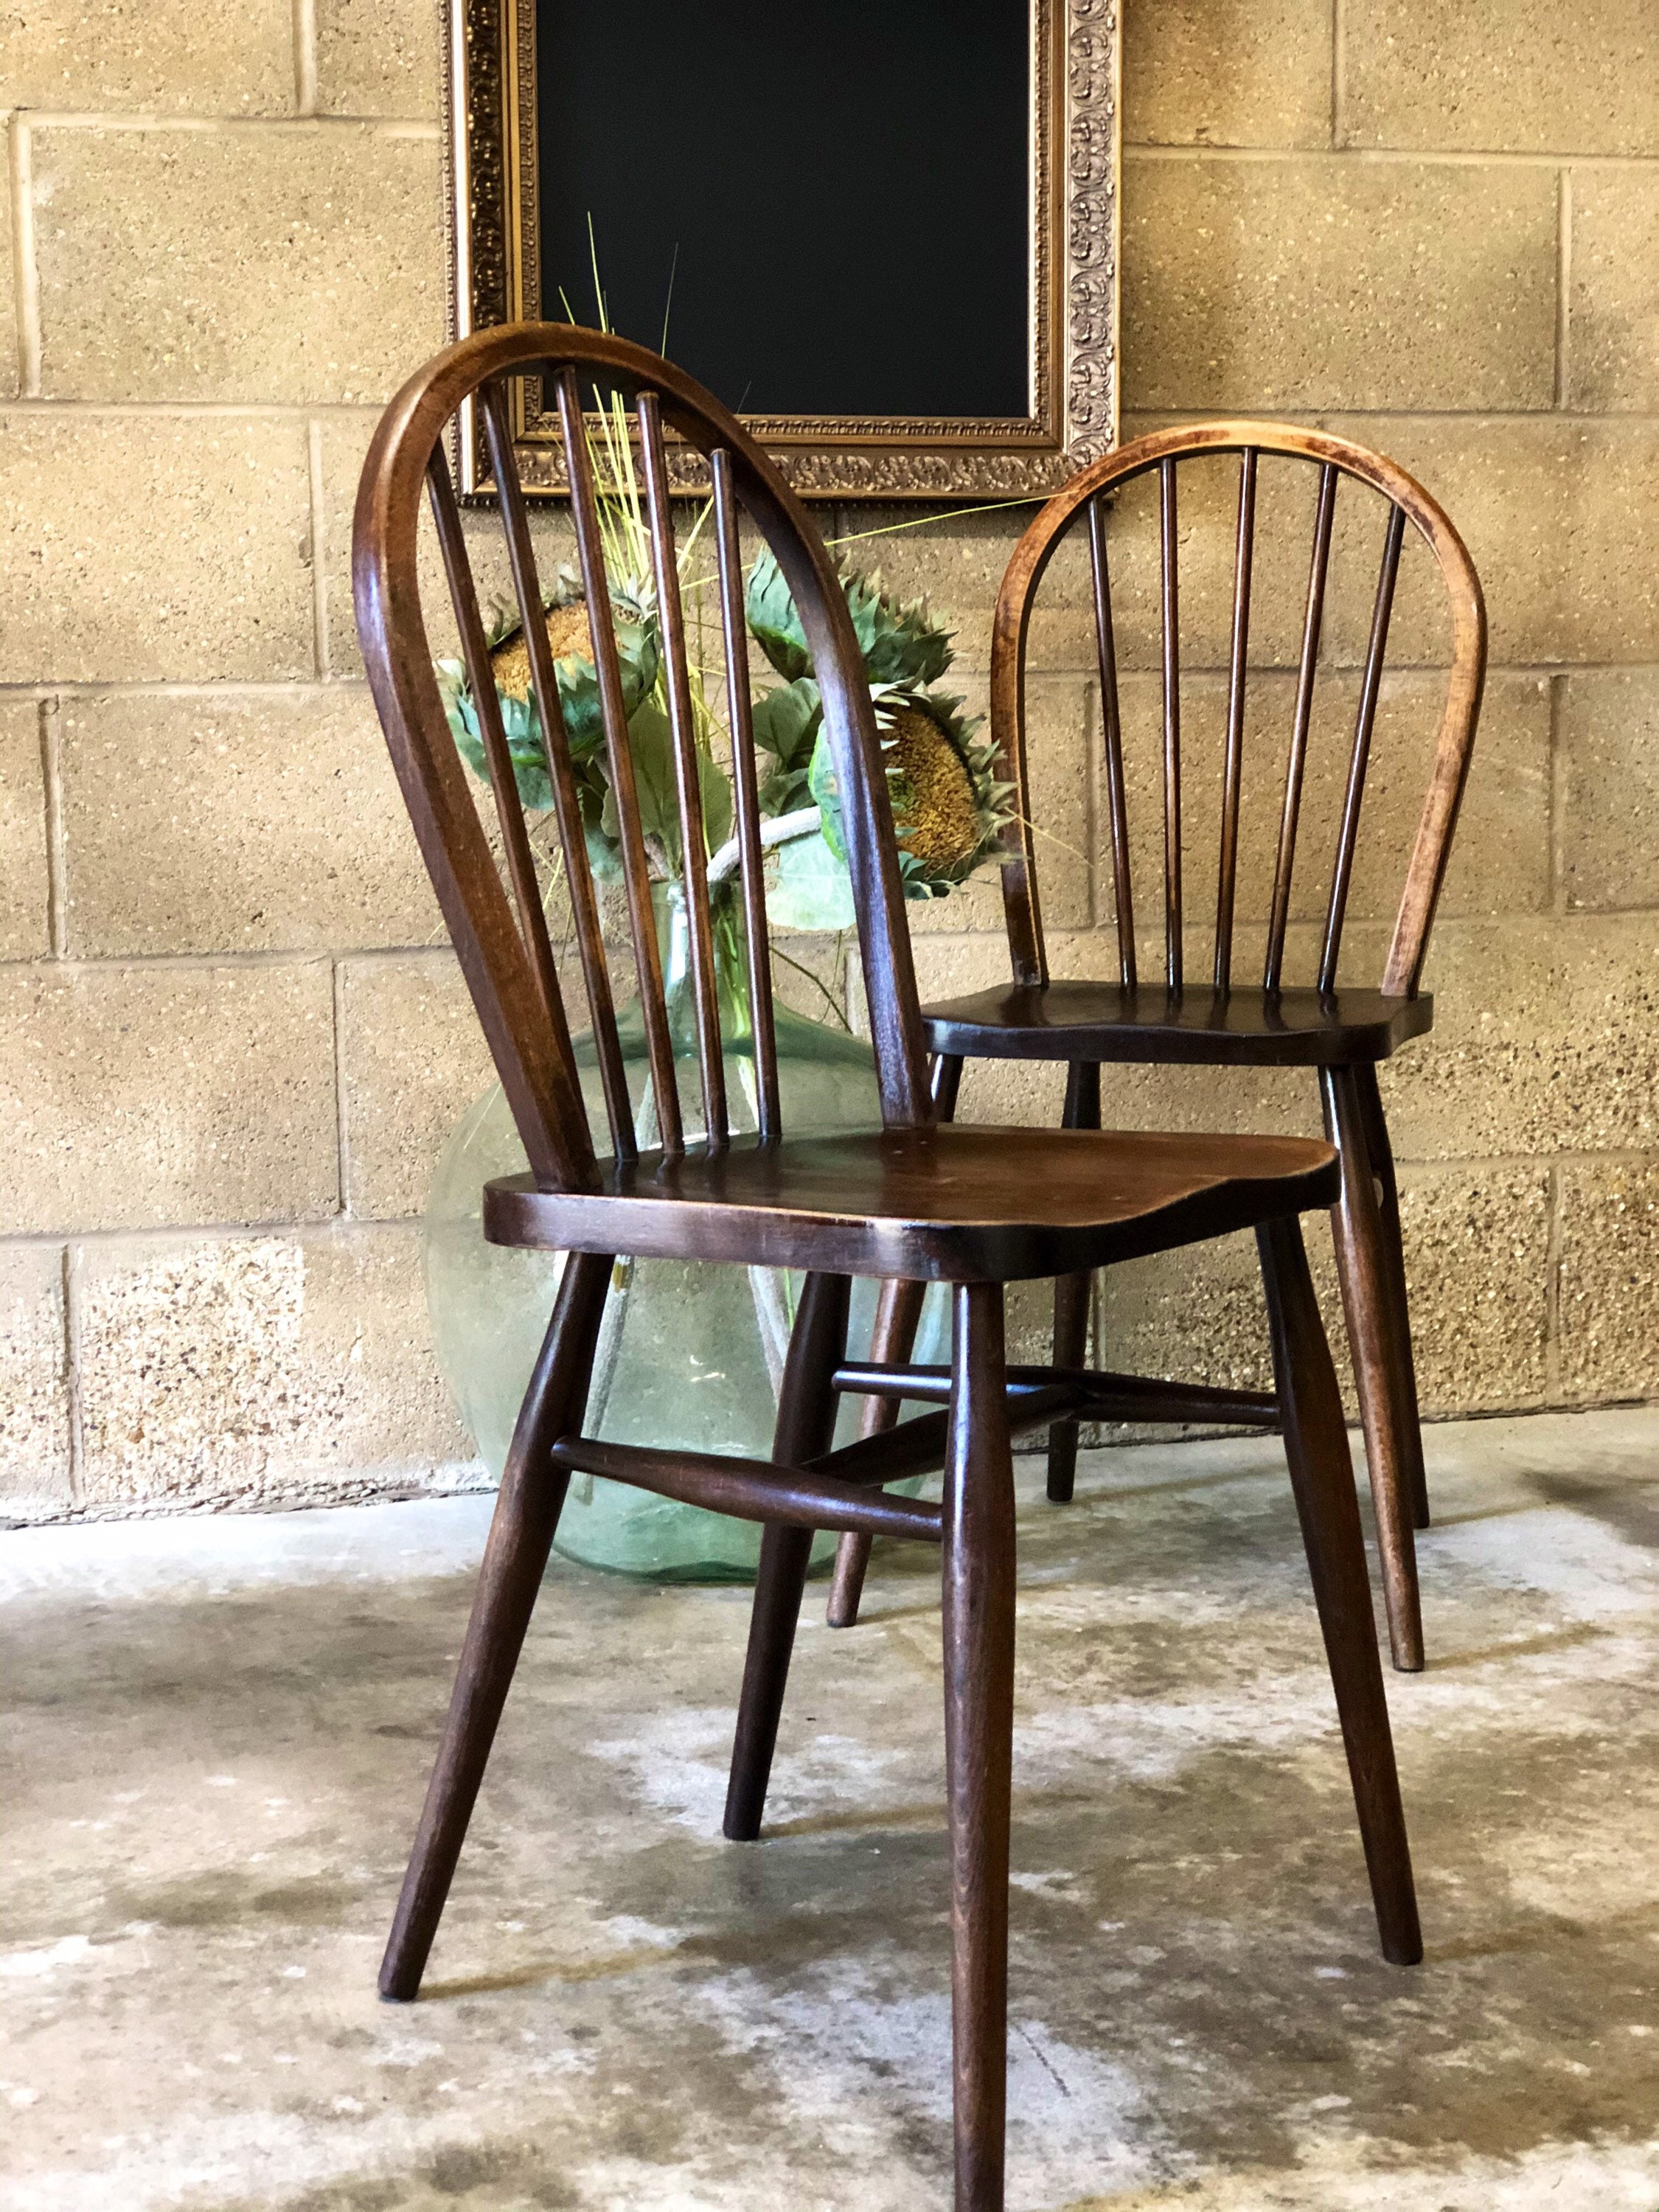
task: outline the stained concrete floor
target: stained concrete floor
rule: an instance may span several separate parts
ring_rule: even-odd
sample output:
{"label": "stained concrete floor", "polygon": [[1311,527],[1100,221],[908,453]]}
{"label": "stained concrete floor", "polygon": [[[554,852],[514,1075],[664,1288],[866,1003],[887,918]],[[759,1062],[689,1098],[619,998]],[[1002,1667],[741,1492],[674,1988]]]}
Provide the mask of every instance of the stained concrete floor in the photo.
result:
{"label": "stained concrete floor", "polygon": [[[766,1842],[733,1848],[717,1836],[747,1599],[738,1590],[652,1590],[559,1565],[538,1614],[422,2002],[380,2006],[374,1974],[445,1698],[489,1504],[476,1498],[296,1515],[33,1530],[0,1539],[9,1656],[3,2170],[12,2212],[913,2212],[948,2203],[947,2012],[937,1595],[920,1553],[879,1553],[866,1626],[836,1636],[812,1604],[792,1686]],[[1036,1463],[1023,1462],[1012,2046],[1011,2207],[1435,2212],[1659,2206],[1659,1411],[1443,1426],[1429,1438],[1437,1523],[1421,1546],[1431,1672],[1389,1684],[1429,1949],[1414,1972],[1381,1963],[1286,1482],[1272,1443],[1227,1441],[1094,1455],[1070,1510],[1042,1504]]]}

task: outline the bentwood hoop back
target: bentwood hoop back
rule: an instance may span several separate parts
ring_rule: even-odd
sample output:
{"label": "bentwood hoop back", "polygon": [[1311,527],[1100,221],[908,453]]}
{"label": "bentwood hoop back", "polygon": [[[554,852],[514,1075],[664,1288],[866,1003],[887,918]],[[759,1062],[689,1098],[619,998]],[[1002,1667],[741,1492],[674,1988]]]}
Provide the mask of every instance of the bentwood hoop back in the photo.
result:
{"label": "bentwood hoop back", "polygon": [[1263,455],[1303,460],[1319,472],[1295,700],[1284,757],[1280,824],[1261,988],[1281,988],[1340,479],[1368,485],[1387,501],[1371,617],[1317,966],[1317,989],[1334,990],[1405,530],[1409,522],[1431,549],[1445,581],[1453,624],[1451,659],[1434,762],[1380,986],[1385,997],[1415,996],[1466,780],[1484,683],[1487,629],[1480,581],[1462,538],[1435,499],[1395,463],[1341,438],[1280,424],[1228,420],[1152,434],[1082,472],[1047,503],[1015,550],[998,597],[991,655],[992,723],[1017,794],[1021,830],[1018,859],[1003,872],[1005,905],[1015,981],[1046,984],[1049,974],[1040,908],[1024,726],[1027,641],[1038,588],[1056,551],[1074,527],[1088,530],[1120,980],[1126,988],[1138,984],[1135,919],[1109,550],[1111,494],[1153,471],[1158,478],[1164,869],[1164,980],[1171,992],[1183,988],[1186,887],[1183,882],[1179,484],[1182,465],[1205,456],[1237,453],[1239,465],[1219,846],[1214,892],[1212,982],[1218,993],[1255,979],[1235,975],[1234,927],[1259,468]]}
{"label": "bentwood hoop back", "polygon": [[[414,1999],[437,1930],[573,1472],[595,1474],[760,1522],[764,1527],[723,1830],[735,1842],[758,1838],[813,1532],[893,1535],[939,1548],[951,1907],[956,2203],[959,2212],[1001,2212],[1016,1559],[1011,1435],[1061,1419],[1255,1415],[1283,1425],[1384,1954],[1413,1962],[1422,1949],[1341,1407],[1297,1220],[1336,1195],[1335,1152],[1315,1141],[958,1127],[935,1119],[868,682],[836,578],[802,508],[732,417],[669,363],[604,335],[543,324],[488,331],[441,354],[392,402],[369,453],[358,501],[354,562],[360,631],[374,695],[416,832],[530,1159],[530,1172],[486,1186],[485,1234],[568,1255],[506,1464],[448,1713],[380,1974],[385,1997]],[[739,510],[769,544],[796,598],[823,699],[860,925],[883,1126],[827,1139],[782,1130],[769,1015],[768,939],[738,550]],[[792,1267],[805,1273],[767,1461],[617,1443],[584,1432],[589,1378],[616,1255]],[[1019,1277],[1053,1277],[1248,1228],[1255,1231],[1273,1328],[1274,1393],[1171,1392],[1131,1376],[1007,1368],[1002,1285]],[[704,1127],[692,1132],[677,1095],[649,878],[664,857],[645,838],[581,405],[588,381],[631,403],[645,495],[683,854]],[[534,369],[561,419],[658,1134],[646,1146],[624,1081],[605,940],[524,502],[514,469],[504,378]],[[672,433],[706,460],[732,746],[757,1127],[736,1133],[714,978],[698,755],[665,443]],[[459,409],[480,410],[546,752],[550,805],[610,1128],[603,1143],[587,1123],[537,872],[537,839],[520,803],[471,568],[475,530],[457,507],[444,437]],[[954,1327],[949,1371],[848,1358],[848,1291],[853,1275],[950,1284]],[[493,838],[446,721],[423,611],[416,538],[428,500],[494,792]],[[937,1410],[837,1449],[836,1410],[842,1395],[928,1402]],[[940,1504],[888,1493],[892,1481],[940,1470]]]}
{"label": "bentwood hoop back", "polygon": [[[910,955],[874,719],[843,597],[819,540],[776,470],[717,402],[669,363],[623,340],[574,327],[526,324],[464,341],[405,385],[382,419],[364,466],[355,520],[354,599],[372,688],[413,824],[539,1187],[553,1191],[596,1188],[597,1170],[522,808],[518,800],[445,439],[459,409],[474,398],[482,409],[550,769],[563,864],[616,1156],[635,1146],[606,960],[528,521],[511,443],[507,379],[535,367],[546,374],[563,422],[580,568],[604,721],[605,757],[617,812],[629,920],[658,1120],[666,1151],[683,1147],[657,937],[592,468],[582,425],[584,377],[636,403],[672,729],[707,1128],[723,1138],[726,1121],[683,612],[664,450],[668,429],[709,461],[723,649],[734,710],[733,767],[745,944],[752,977],[764,971],[768,944],[738,538],[740,509],[767,539],[793,593],[822,680],[824,714],[842,787],[884,1124],[913,1127],[931,1119]],[[422,613],[416,548],[422,508],[429,500],[489,768],[508,871],[503,885],[443,710]],[[779,1092],[766,989],[751,989],[763,1132],[777,1134]]]}
{"label": "bentwood hoop back", "polygon": [[[1430,494],[1390,459],[1327,433],[1266,422],[1222,420],[1151,434],[1080,472],[1044,506],[1014,550],[998,599],[991,653],[991,722],[1021,827],[1002,882],[1012,984],[923,1008],[941,1114],[948,1115],[964,1057],[1008,1057],[1068,1062],[1065,1125],[1099,1127],[1103,1062],[1316,1066],[1327,1129],[1343,1161],[1342,1194],[1333,1223],[1374,1492],[1394,1658],[1407,1670],[1424,1663],[1413,1530],[1429,1521],[1396,1185],[1375,1064],[1432,1022],[1419,983],[1470,761],[1485,674],[1486,621],[1479,578],[1455,527]],[[1084,537],[1099,693],[1103,838],[1115,929],[1115,979],[1051,978],[1038,887],[1036,812],[1025,744],[1027,647],[1041,585],[1064,543]],[[1338,983],[1407,529],[1424,540],[1437,565],[1451,617],[1451,647],[1434,753],[1378,988]],[[1182,489],[1190,465],[1237,455],[1219,787],[1197,786],[1182,726]],[[1329,682],[1326,606],[1339,514],[1376,544],[1376,577],[1332,849],[1310,837],[1307,799],[1316,691]],[[1246,732],[1260,509],[1299,465],[1315,479],[1293,692],[1280,727]],[[1156,801],[1127,762],[1113,568],[1125,534],[1156,529],[1156,556],[1138,564],[1155,617],[1160,699]],[[1272,798],[1277,815],[1269,889],[1246,891],[1266,922],[1259,962],[1246,957],[1239,908],[1247,794]],[[1089,1327],[1090,1282],[1073,1276],[1055,1286],[1054,1364],[1080,1363]],[[1286,978],[1288,925],[1328,883],[1307,977]],[[843,1626],[855,1620],[867,1544],[844,1543],[830,1618]],[[1071,1497],[1079,1430],[1067,1419],[1049,1437],[1048,1496]],[[1218,805],[1214,875],[1193,882],[1194,800]],[[883,1305],[883,1344],[902,1356],[915,1325],[915,1295],[895,1289]],[[1146,476],[1156,479],[1156,515],[1126,515],[1123,488]],[[1206,974],[1194,973],[1188,927],[1211,930]],[[1157,973],[1137,948],[1138,923],[1164,939]]]}

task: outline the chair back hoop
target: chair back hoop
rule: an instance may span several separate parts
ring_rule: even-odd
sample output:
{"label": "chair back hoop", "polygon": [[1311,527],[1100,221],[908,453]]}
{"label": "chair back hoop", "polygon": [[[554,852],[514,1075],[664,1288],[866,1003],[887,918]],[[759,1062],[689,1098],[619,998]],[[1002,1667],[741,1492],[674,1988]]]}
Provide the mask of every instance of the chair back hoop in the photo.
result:
{"label": "chair back hoop", "polygon": [[[600,1176],[447,450],[447,434],[471,402],[484,432],[545,754],[558,839],[614,1156],[625,1161],[637,1148],[596,890],[512,430],[508,378],[535,373],[554,399],[565,459],[659,1139],[670,1155],[685,1147],[647,854],[580,392],[587,383],[631,403],[649,536],[678,821],[707,1143],[726,1142],[728,1106],[711,932],[705,822],[664,428],[708,462],[726,682],[759,1135],[778,1135],[780,1114],[738,528],[741,510],[772,550],[793,594],[814,661],[837,784],[885,1126],[915,1127],[932,1119],[917,997],[886,781],[867,680],[842,588],[815,528],[774,465],[714,398],[666,361],[626,340],[572,325],[524,323],[483,331],[446,349],[410,379],[385,411],[363,465],[354,520],[353,580],[357,624],[372,692],[424,859],[538,1183],[549,1189],[598,1188]],[[492,789],[506,881],[477,808],[481,787],[463,762],[446,716],[424,614],[417,546],[422,504],[429,501]]]}
{"label": "chair back hoop", "polygon": [[1165,984],[1172,993],[1184,988],[1179,600],[1178,465],[1200,455],[1240,454],[1212,981],[1218,992],[1231,988],[1246,688],[1259,458],[1263,454],[1302,459],[1320,470],[1309,577],[1262,979],[1269,992],[1279,989],[1322,630],[1338,479],[1347,476],[1374,488],[1389,502],[1320,951],[1318,988],[1334,990],[1405,525],[1411,521],[1437,558],[1451,605],[1452,658],[1430,781],[1415,836],[1381,988],[1390,995],[1415,996],[1454,833],[1480,706],[1486,653],[1486,619],[1479,578],[1462,540],[1439,504],[1395,463],[1346,440],[1283,424],[1228,420],[1150,433],[1079,472],[1044,505],[1018,544],[1006,570],[996,608],[991,654],[991,713],[1002,775],[1016,787],[1019,847],[1003,872],[1005,913],[1015,981],[1042,985],[1048,978],[1024,738],[1025,656],[1033,599],[1059,544],[1073,526],[1086,520],[1102,714],[1105,798],[1121,985],[1138,986],[1118,671],[1109,562],[1106,494],[1155,470],[1158,493]]}

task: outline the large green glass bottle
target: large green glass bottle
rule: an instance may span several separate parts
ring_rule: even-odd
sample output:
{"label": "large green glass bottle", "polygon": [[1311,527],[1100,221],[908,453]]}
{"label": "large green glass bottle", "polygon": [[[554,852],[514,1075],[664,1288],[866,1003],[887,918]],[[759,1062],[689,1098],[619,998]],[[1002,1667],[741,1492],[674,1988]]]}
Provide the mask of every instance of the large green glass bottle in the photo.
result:
{"label": "large green glass bottle", "polygon": [[[777,1393],[800,1279],[780,1270],[623,1258],[613,1270],[584,1430],[609,1440],[764,1457],[769,1454]],[[426,1255],[428,1301],[439,1360],[487,1467],[498,1479],[562,1268],[562,1255],[489,1246],[481,1235],[481,1188],[490,1177],[524,1171],[526,1158],[499,1084],[476,1100],[452,1134],[434,1175],[427,1216]],[[664,1581],[750,1580],[759,1553],[759,1527],[596,1478],[574,1477],[556,1540],[558,1551],[589,1565]],[[783,1129],[794,1135],[876,1128],[880,1119],[873,1056],[866,1042],[777,1005],[775,1018]],[[723,903],[715,915],[714,939],[730,1112],[734,1131],[755,1127],[755,1068],[736,908]],[[682,1111],[689,1142],[703,1128],[684,908],[674,890],[659,893],[659,927]],[[643,1026],[635,1001],[619,1014],[620,1039],[642,1149],[653,1143]],[[938,1291],[930,1294],[915,1353],[923,1361],[947,1358],[948,1307]],[[596,1143],[605,1142],[604,1103],[591,1036],[574,1044]],[[855,1282],[848,1343],[856,1355],[867,1348],[877,1285]],[[854,1435],[861,1401],[845,1402],[840,1436]],[[832,1556],[836,1538],[823,1534],[814,1547],[815,1563]]]}

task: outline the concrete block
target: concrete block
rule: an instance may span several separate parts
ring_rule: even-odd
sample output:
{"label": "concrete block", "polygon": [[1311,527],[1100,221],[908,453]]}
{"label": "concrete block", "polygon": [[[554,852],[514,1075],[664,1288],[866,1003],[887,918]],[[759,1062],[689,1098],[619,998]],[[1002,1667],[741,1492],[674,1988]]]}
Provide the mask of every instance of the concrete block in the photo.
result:
{"label": "concrete block", "polygon": [[1124,134],[1127,143],[1324,149],[1331,141],[1332,17],[1320,0],[1272,0],[1272,4],[1240,9],[1222,0],[1176,0],[1154,13],[1127,12],[1121,19]]}
{"label": "concrete block", "polygon": [[444,317],[438,143],[365,128],[209,133],[40,128],[33,134],[44,393],[56,398],[350,404],[388,399],[413,367],[442,344]]}
{"label": "concrete block", "polygon": [[329,115],[378,116],[437,120],[440,104],[439,49],[441,24],[438,10],[419,0],[319,0],[315,12],[319,111]]}
{"label": "concrete block", "polygon": [[1436,933],[1425,979],[1436,1000],[1436,1029],[1382,1068],[1381,1081],[1397,1153],[1406,1158],[1522,1157],[1654,1146],[1659,1139],[1659,924],[1651,915],[1618,918],[1518,918],[1498,923],[1449,922]]}
{"label": "concrete block", "polygon": [[[993,613],[1005,569],[1018,538],[1042,502],[1035,500],[1020,505],[964,514],[949,509],[924,521],[910,511],[885,507],[848,506],[840,511],[831,528],[846,541],[838,548],[851,565],[866,573],[877,570],[888,588],[902,599],[924,597],[936,617],[955,633],[956,672],[988,668]],[[1044,666],[1082,665],[1075,659],[1058,664],[1046,653],[1038,664]]]}
{"label": "concrete block", "polygon": [[[1485,1170],[1415,1175],[1402,1190],[1402,1224],[1420,1395],[1425,1413],[1538,1403],[1545,1389],[1547,1177],[1541,1171]],[[1113,1367],[1234,1388],[1272,1389],[1272,1362],[1254,1239],[1245,1235],[1108,1270],[1102,1308],[1103,1358]],[[1354,1404],[1346,1331],[1329,1236],[1323,1220],[1309,1215],[1303,1229],[1332,1349],[1351,1413]]]}
{"label": "concrete block", "polygon": [[[1105,1271],[1103,1279],[1101,1316],[1102,1360],[1113,1370],[1230,1388],[1262,1389],[1273,1388],[1271,1353],[1254,1238],[1245,1235],[1131,1262]],[[1339,1343],[1340,1314],[1327,1313],[1327,1323],[1334,1345]]]}
{"label": "concrete block", "polygon": [[17,1245],[0,1249],[0,1526],[51,1517],[65,1510],[70,1500],[70,1419],[63,1289],[64,1255],[59,1247]]}
{"label": "concrete block", "polygon": [[[1332,416],[1327,426],[1393,456],[1437,498],[1464,538],[1484,585],[1494,665],[1651,661],[1659,629],[1659,421],[1483,420]],[[1352,663],[1363,659],[1381,544],[1380,527],[1367,516],[1358,538],[1334,556],[1328,645],[1334,654]],[[1431,661],[1443,657],[1449,635],[1443,592],[1431,562],[1420,559],[1411,574],[1403,567],[1389,645],[1394,658]]]}
{"label": "concrete block", "polygon": [[[1088,833],[1092,754],[1098,749],[1097,719],[1084,680],[1032,674],[1027,680],[1026,736],[1031,816],[1039,830],[1039,872],[1045,923],[1060,930],[1089,927],[1091,911],[1091,860]],[[983,931],[1000,936],[1005,931],[1001,872],[995,862],[988,862],[945,899],[911,902],[906,911],[913,936]],[[984,718],[989,703],[983,678],[969,675],[960,684],[967,715]],[[981,720],[981,739],[989,733]]]}
{"label": "concrete block", "polygon": [[0,416],[0,682],[267,679],[311,676],[313,662],[309,489],[304,427],[298,423],[63,412]]}
{"label": "concrete block", "polygon": [[47,826],[41,750],[40,704],[33,699],[0,700],[0,959],[27,959],[47,953],[51,948]]}
{"label": "concrete block", "polygon": [[0,1066],[5,1071],[8,1144],[0,1158],[0,1216],[12,1231],[32,1233],[185,1223],[308,1219],[331,1215],[338,1206],[331,973],[326,962],[260,965],[15,968],[1,973]]}
{"label": "concrete block", "polygon": [[55,112],[152,112],[209,117],[283,115],[295,107],[294,15],[288,0],[207,0],[201,6],[179,0],[45,0],[45,4],[9,10],[0,20],[0,82],[5,105]]}
{"label": "concrete block", "polygon": [[[1499,673],[1489,685],[1482,728],[1441,910],[1443,915],[1538,911],[1548,902],[1549,697],[1547,680]],[[1373,736],[1347,912],[1350,923],[1394,919],[1431,776],[1445,696],[1444,673],[1411,672],[1385,678]],[[1235,921],[1235,978],[1259,981],[1265,951],[1297,684],[1290,673],[1253,672],[1247,687]],[[1204,933],[1200,973],[1211,969],[1218,866],[1228,688],[1225,678],[1196,676],[1182,684],[1182,805],[1183,901],[1190,926]],[[1322,923],[1328,903],[1360,687],[1357,674],[1329,672],[1317,684],[1291,884],[1291,919]],[[1140,926],[1162,925],[1164,865],[1161,680],[1133,672],[1120,679],[1133,890]],[[1103,751],[1093,746],[1095,873],[1102,921],[1115,915]],[[1316,954],[1305,970],[1285,968],[1286,982],[1312,981]],[[1351,957],[1341,972],[1359,981],[1360,969]]]}
{"label": "concrete block", "polygon": [[60,709],[70,951],[80,957],[423,944],[441,937],[442,927],[367,689],[355,684],[298,691],[129,694],[65,698]]}
{"label": "concrete block", "polygon": [[1409,1170],[1401,1179],[1401,1227],[1420,1404],[1425,1416],[1522,1407],[1543,1402],[1547,1393],[1547,1273],[1549,1237],[1548,1173],[1528,1164]]}
{"label": "concrete block", "polygon": [[456,1421],[428,1345],[418,1232],[352,1224],[319,1232],[244,1237],[118,1239],[83,1248],[75,1277],[82,1364],[83,1501],[94,1510],[300,1504],[463,1486],[471,1478],[471,1449]]}
{"label": "concrete block", "polygon": [[[1177,598],[1181,665],[1190,671],[1224,669],[1230,660],[1241,461],[1237,455],[1200,456],[1181,462],[1176,475]],[[1267,668],[1299,665],[1318,482],[1318,469],[1294,457],[1263,456],[1258,465],[1249,631],[1252,664]],[[1163,611],[1159,476],[1155,471],[1129,481],[1116,493],[1107,530],[1112,611],[1118,666],[1123,672],[1161,668]],[[1054,643],[1072,645],[1083,665],[1097,666],[1085,525],[1079,525],[1066,544],[1072,565],[1064,578],[1079,611],[1073,631]],[[1124,425],[1125,441],[1167,425],[1167,417],[1138,417]],[[1040,586],[1037,607],[1056,594],[1056,562]]]}
{"label": "concrete block", "polygon": [[1659,848],[1653,830],[1659,816],[1659,670],[1648,668],[1616,671],[1574,671],[1564,685],[1559,732],[1563,798],[1562,859],[1565,892],[1569,908],[1659,908]]}
{"label": "concrete block", "polygon": [[[0,257],[0,400],[15,396],[19,390],[16,305],[15,295],[15,255],[9,250]],[[0,238],[9,242],[13,234],[11,194],[11,124],[0,125]],[[7,34],[0,29],[0,41]]]}
{"label": "concrete block", "polygon": [[1650,170],[1579,167],[1571,174],[1571,228],[1566,369],[1566,403],[1577,410],[1613,411],[1659,411],[1659,180]]}
{"label": "concrete block", "polygon": [[1126,404],[1134,409],[1273,410],[1338,407],[1547,409],[1553,401],[1556,248],[1556,183],[1548,172],[1426,163],[1364,166],[1307,156],[1234,162],[1138,159],[1125,161],[1122,317]]}
{"label": "concrete block", "polygon": [[457,962],[448,951],[348,962],[343,969],[341,1046],[346,1135],[348,1204],[352,1213],[374,1219],[413,1216],[423,1212],[432,1170],[454,1126],[495,1073],[487,1047]]}
{"label": "concrete block", "polygon": [[[367,414],[330,418],[324,425],[320,556],[325,564],[329,665],[335,676],[361,674],[362,665],[357,644],[351,582],[352,519],[363,459],[379,416]],[[479,603],[488,620],[493,610],[515,606],[505,542],[495,511],[468,510],[463,519]],[[419,552],[422,613],[434,654],[459,653],[444,571],[428,514],[422,514]],[[551,588],[562,566],[574,569],[576,556],[568,508],[538,503],[532,507],[532,536],[544,591]]]}
{"label": "concrete block", "polygon": [[1385,0],[1356,0],[1345,16],[1344,143],[1354,146],[1481,151],[1640,155],[1659,152],[1659,105],[1653,98],[1655,22],[1645,0],[1589,0],[1565,11],[1538,0],[1506,0],[1471,8],[1455,0],[1420,0],[1406,16]]}
{"label": "concrete block", "polygon": [[1564,1395],[1571,1401],[1653,1396],[1659,1392],[1659,1164],[1651,1159],[1565,1161],[1560,1170],[1561,1246],[1559,1306],[1561,1378]]}

